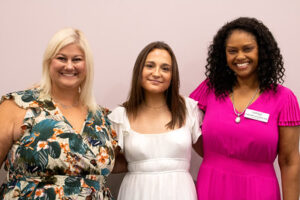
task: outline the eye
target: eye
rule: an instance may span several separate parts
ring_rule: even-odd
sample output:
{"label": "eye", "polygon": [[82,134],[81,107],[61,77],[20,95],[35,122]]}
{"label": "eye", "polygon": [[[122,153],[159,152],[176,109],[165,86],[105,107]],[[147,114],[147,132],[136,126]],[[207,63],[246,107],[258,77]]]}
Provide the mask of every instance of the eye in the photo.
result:
{"label": "eye", "polygon": [[227,50],[228,54],[233,54],[237,53],[237,50],[233,49],[229,49]]}
{"label": "eye", "polygon": [[145,64],[145,66],[143,67],[149,68],[153,68],[155,66],[152,64]]}
{"label": "eye", "polygon": [[250,52],[255,48],[253,47],[246,47],[242,50],[245,52]]}
{"label": "eye", "polygon": [[162,66],[162,70],[167,72],[171,70],[171,67],[169,66]]}
{"label": "eye", "polygon": [[67,60],[66,58],[62,56],[59,56],[55,58],[58,60],[64,62],[68,61]]}
{"label": "eye", "polygon": [[78,57],[74,58],[73,57],[72,62],[79,62],[83,60],[82,58]]}

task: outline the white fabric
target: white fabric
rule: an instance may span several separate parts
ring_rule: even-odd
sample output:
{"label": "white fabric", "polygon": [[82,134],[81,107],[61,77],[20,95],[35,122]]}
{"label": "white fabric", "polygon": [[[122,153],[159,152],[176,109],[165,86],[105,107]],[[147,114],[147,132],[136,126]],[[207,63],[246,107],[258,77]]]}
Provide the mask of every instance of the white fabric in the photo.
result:
{"label": "white fabric", "polygon": [[109,116],[116,131],[118,135],[118,139],[119,145],[123,151],[128,163],[128,172],[124,178],[119,191],[118,200],[197,200],[194,182],[189,172],[191,155],[192,142],[196,142],[198,138],[201,134],[199,126],[199,120],[201,120],[202,114],[199,115],[197,102],[187,97],[185,99],[187,110],[187,116],[185,125],[181,128],[164,133],[154,134],[143,134],[135,132],[131,129],[124,107],[117,107]]}

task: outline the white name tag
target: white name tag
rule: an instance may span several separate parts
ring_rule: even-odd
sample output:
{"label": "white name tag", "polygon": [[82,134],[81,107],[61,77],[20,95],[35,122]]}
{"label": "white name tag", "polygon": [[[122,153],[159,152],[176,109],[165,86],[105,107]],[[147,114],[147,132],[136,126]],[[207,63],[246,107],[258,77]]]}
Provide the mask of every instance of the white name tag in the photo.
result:
{"label": "white name tag", "polygon": [[246,118],[252,119],[264,122],[266,123],[267,121],[268,123],[269,115],[268,113],[264,113],[259,111],[248,109],[246,109],[244,116]]}

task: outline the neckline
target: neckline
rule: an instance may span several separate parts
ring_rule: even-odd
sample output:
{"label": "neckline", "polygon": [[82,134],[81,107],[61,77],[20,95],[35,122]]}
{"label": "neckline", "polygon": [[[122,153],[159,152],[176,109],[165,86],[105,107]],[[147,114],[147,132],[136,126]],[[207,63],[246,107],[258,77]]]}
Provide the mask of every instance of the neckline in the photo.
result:
{"label": "neckline", "polygon": [[64,122],[68,124],[70,126],[74,133],[82,134],[85,127],[86,122],[89,120],[90,116],[90,112],[91,111],[87,110],[87,113],[82,125],[81,124],[80,132],[77,132],[72,125],[67,119],[64,115],[62,111],[61,111],[57,105],[57,104],[52,98],[52,101],[55,107],[55,111],[57,111],[62,118],[63,118]]}
{"label": "neckline", "polygon": [[124,115],[126,123],[128,127],[128,129],[129,131],[134,133],[138,135],[168,135],[172,133],[172,132],[176,132],[182,129],[184,129],[184,128],[186,125],[186,123],[182,126],[179,128],[168,131],[157,133],[141,133],[132,129],[128,118],[127,115],[126,110],[123,106],[124,111]]}
{"label": "neckline", "polygon": [[183,126],[179,128],[164,132],[156,133],[141,133],[134,130],[130,127],[130,123],[129,126],[129,130],[134,133],[138,135],[168,135],[174,132],[177,132],[181,130],[182,128],[183,130],[185,126]]}
{"label": "neckline", "polygon": [[[250,104],[249,104],[245,110],[251,107],[253,107],[254,104],[258,104],[255,102],[258,102],[261,98],[261,96],[265,93],[263,92],[258,94],[260,95],[256,98],[258,99],[256,99]],[[231,99],[229,94],[228,93],[227,98],[231,105],[231,107],[232,109],[234,105]],[[237,110],[235,110],[238,112],[241,112]],[[243,116],[242,114],[241,116]]]}

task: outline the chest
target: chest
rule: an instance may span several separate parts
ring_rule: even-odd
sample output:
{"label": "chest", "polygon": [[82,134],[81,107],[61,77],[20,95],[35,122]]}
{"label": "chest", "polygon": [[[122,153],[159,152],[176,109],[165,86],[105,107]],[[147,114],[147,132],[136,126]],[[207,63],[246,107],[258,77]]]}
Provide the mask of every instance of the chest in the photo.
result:
{"label": "chest", "polygon": [[125,155],[127,160],[129,161],[144,160],[148,159],[165,158],[183,158],[185,159],[190,157],[192,140],[191,142],[191,135],[187,127],[182,127],[182,128],[171,131],[165,133],[155,134],[142,134],[132,130],[124,134]]}
{"label": "chest", "polygon": [[278,142],[278,123],[280,112],[282,107],[281,103],[278,99],[267,96],[260,96],[258,99],[248,106],[249,109],[261,112],[269,115],[268,121],[264,122],[260,120],[246,118],[244,113],[240,117],[240,123],[236,123],[235,119],[237,116],[233,109],[233,105],[229,98],[221,99],[216,99],[215,96],[210,96],[208,100],[206,111],[204,117],[202,128],[204,147],[208,150],[217,151],[223,154],[232,155],[236,157],[253,157],[253,155],[261,155],[259,157],[263,157],[272,160],[276,154]]}
{"label": "chest", "polygon": [[166,126],[171,120],[171,114],[168,112],[158,112],[154,113],[140,112],[140,114],[134,118],[129,118],[130,127],[134,130],[140,133],[147,134],[164,133],[170,131]]}

